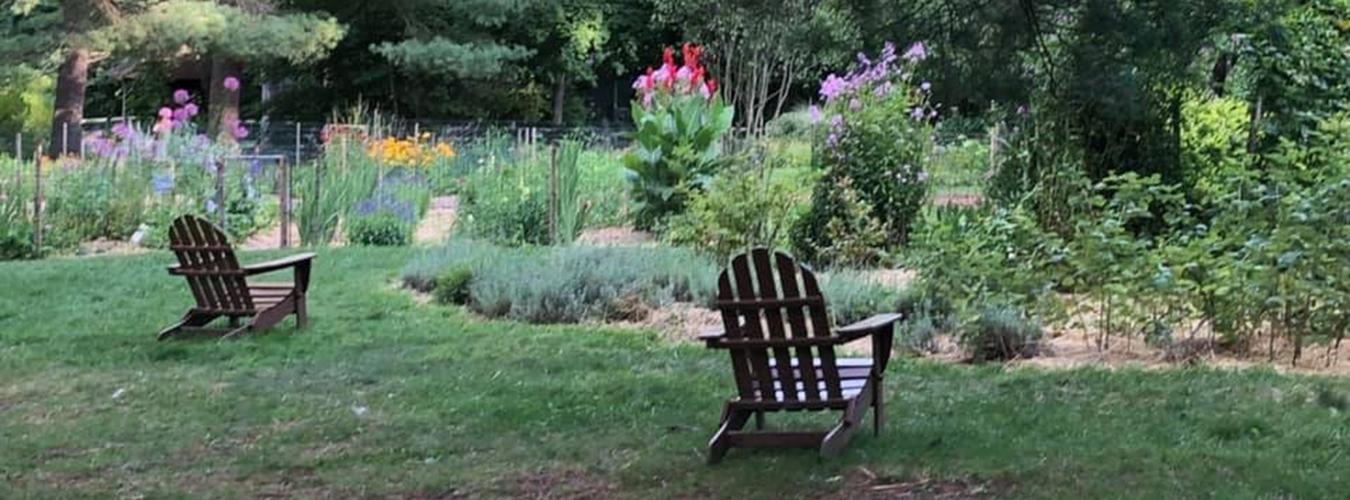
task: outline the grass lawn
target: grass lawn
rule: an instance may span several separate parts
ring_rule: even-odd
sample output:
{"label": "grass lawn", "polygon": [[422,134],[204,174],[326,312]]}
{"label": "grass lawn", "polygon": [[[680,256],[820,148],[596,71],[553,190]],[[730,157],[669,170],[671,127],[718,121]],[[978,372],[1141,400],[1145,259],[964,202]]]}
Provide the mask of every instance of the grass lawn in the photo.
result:
{"label": "grass lawn", "polygon": [[[879,439],[863,433],[839,459],[822,461],[811,450],[735,451],[718,467],[703,464],[703,446],[714,429],[721,400],[733,390],[725,354],[663,343],[653,334],[582,327],[543,327],[477,320],[451,307],[421,306],[390,284],[412,250],[342,249],[321,252],[316,264],[311,328],[296,335],[289,322],[271,334],[237,341],[154,341],[155,331],[174,320],[191,299],[182,280],[165,274],[169,254],[0,264],[0,498],[135,497],[507,497],[518,496],[717,497],[852,496],[867,490],[860,466],[878,475],[871,485],[929,478],[983,484],[989,494],[1023,497],[1343,497],[1350,482],[1350,416],[1343,411],[1350,384],[1343,380],[1279,375],[1269,371],[1036,371],[901,361],[888,372],[890,427]],[[249,262],[277,255],[248,255]]]}

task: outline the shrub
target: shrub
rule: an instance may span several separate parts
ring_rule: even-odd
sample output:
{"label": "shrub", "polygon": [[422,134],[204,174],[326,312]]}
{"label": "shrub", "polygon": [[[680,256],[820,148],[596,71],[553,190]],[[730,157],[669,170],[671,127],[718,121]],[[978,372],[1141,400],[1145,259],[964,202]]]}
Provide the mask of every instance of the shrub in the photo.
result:
{"label": "shrub", "polygon": [[1034,357],[1040,354],[1041,327],[1012,308],[993,306],[983,308],[976,321],[960,328],[959,341],[963,349],[973,362],[980,363],[987,361],[1002,361]]}
{"label": "shrub", "polygon": [[827,103],[828,124],[820,160],[826,168],[814,191],[811,210],[794,233],[794,247],[803,258],[813,262],[832,265],[831,255],[816,253],[820,249],[851,247],[859,241],[836,246],[835,237],[851,235],[866,237],[859,229],[875,230],[870,223],[859,223],[852,204],[842,202],[851,195],[838,194],[842,190],[853,190],[862,206],[866,206],[880,233],[880,241],[872,255],[905,242],[912,223],[928,193],[928,174],[923,168],[932,148],[931,128],[926,121],[932,116],[926,106],[929,89],[927,84],[917,85],[911,81],[913,65],[925,56],[922,44],[916,44],[901,60],[889,43],[877,63],[863,63],[843,79],[832,75],[822,84],[821,92]]}
{"label": "shrub", "polygon": [[470,297],[470,288],[473,277],[473,270],[467,266],[458,266],[447,269],[436,278],[435,285],[435,300],[442,304],[468,304]]}
{"label": "shrub", "polygon": [[798,184],[771,179],[766,171],[743,170],[724,173],[716,178],[706,192],[696,192],[691,196],[688,211],[671,218],[665,240],[673,244],[687,246],[721,260],[752,247],[760,246],[774,248],[786,246],[789,232],[800,212],[796,209],[810,195],[797,188]]}
{"label": "shrub", "polygon": [[548,221],[547,165],[523,161],[518,163],[483,167],[469,177],[463,199],[461,220],[468,235],[494,243],[505,245],[549,244]]}
{"label": "shrub", "polygon": [[1232,187],[1229,181],[1248,169],[1247,142],[1249,138],[1250,113],[1245,102],[1230,98],[1218,98],[1206,100],[1191,98],[1182,103],[1181,162],[1183,184],[1194,200],[1215,200]]}
{"label": "shrub", "polygon": [[685,45],[683,67],[675,66],[673,50],[666,48],[663,67],[639,78],[634,86],[640,93],[631,107],[635,129],[633,150],[624,157],[624,165],[629,170],[637,227],[646,230],[659,228],[668,216],[682,212],[689,193],[698,190],[716,170],[721,159],[722,138],[731,129],[735,109],[721,100],[714,81],[707,77],[699,61],[701,48]]}
{"label": "shrub", "polygon": [[[502,317],[537,323],[572,323],[590,320],[638,319],[647,310],[678,301],[708,306],[715,295],[715,282],[720,269],[715,263],[687,249],[659,247],[502,247],[475,240],[453,239],[444,247],[423,254],[404,267],[403,280],[408,287],[435,294],[440,301],[464,302],[474,311],[490,317]],[[893,310],[897,292],[852,272],[822,274],[821,285],[837,324],[850,323],[880,312]]]}
{"label": "shrub", "polygon": [[346,226],[346,237],[352,244],[376,246],[406,246],[411,244],[413,227],[396,214],[386,211],[380,211],[367,215],[358,215],[349,220]]}
{"label": "shrub", "polygon": [[776,138],[798,139],[807,138],[814,128],[809,110],[805,108],[800,108],[782,114],[767,123],[766,132],[769,137]]}

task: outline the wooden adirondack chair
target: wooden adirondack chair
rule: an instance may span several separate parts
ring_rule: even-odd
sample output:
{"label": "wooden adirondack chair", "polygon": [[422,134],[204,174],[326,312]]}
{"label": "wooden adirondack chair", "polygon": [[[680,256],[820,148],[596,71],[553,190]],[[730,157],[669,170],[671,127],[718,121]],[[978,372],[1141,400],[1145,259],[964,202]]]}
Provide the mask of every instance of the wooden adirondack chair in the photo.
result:
{"label": "wooden adirondack chair", "polygon": [[[849,326],[832,330],[825,302],[814,274],[785,254],[758,248],[733,258],[730,267],[719,275],[717,307],[723,317],[724,330],[701,335],[708,347],[729,350],[738,396],[725,402],[720,427],[709,443],[708,463],[718,463],[731,447],[819,447],[822,456],[834,456],[849,442],[869,407],[874,408],[874,432],[880,433],[884,422],[882,378],[892,347],[894,323],[902,317],[898,314],[878,315]],[[842,410],[841,421],[827,432],[772,432],[762,431],[765,412]],[[842,359],[835,357],[835,346],[871,335],[872,359]],[[753,414],[759,431],[742,430]]]}
{"label": "wooden adirondack chair", "polygon": [[[185,276],[196,304],[179,322],[161,331],[157,337],[161,340],[180,334],[220,335],[227,338],[272,327],[287,316],[295,314],[298,328],[303,328],[307,322],[306,296],[313,253],[306,253],[241,268],[224,232],[209,222],[191,215],[185,215],[175,220],[170,230],[170,247],[180,264],[169,268],[170,275]],[[250,283],[247,278],[284,269],[294,269],[294,283]],[[207,328],[209,324],[221,317],[228,318],[229,328]],[[239,325],[242,318],[250,318],[246,325]]]}

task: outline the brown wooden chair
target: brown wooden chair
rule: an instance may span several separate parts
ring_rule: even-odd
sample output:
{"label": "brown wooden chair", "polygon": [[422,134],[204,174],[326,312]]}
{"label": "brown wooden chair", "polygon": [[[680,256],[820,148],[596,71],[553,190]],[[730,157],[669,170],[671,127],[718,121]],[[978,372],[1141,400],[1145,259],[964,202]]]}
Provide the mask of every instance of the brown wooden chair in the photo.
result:
{"label": "brown wooden chair", "polygon": [[[195,216],[185,215],[173,221],[169,236],[170,246],[179,264],[169,268],[170,275],[185,276],[196,304],[179,322],[161,331],[157,337],[161,340],[177,335],[215,335],[227,338],[270,328],[289,315],[295,314],[298,328],[303,328],[307,322],[306,297],[313,253],[306,253],[245,267],[240,266],[225,234],[216,226]],[[252,283],[246,278],[285,269],[294,269],[294,283]],[[211,323],[221,317],[228,318],[229,328],[207,328]],[[249,318],[248,324],[240,325],[241,318]]]}
{"label": "brown wooden chair", "polygon": [[[822,456],[833,456],[843,449],[858,428],[869,407],[874,408],[874,431],[879,434],[884,423],[882,377],[891,352],[894,325],[902,316],[898,314],[877,315],[855,324],[832,330],[824,299],[812,270],[798,264],[790,256],[760,248],[732,258],[730,267],[719,275],[717,305],[725,329],[700,336],[710,348],[729,350],[738,396],[725,402],[720,427],[709,443],[708,463],[718,463],[731,447],[819,447]],[[771,432],[762,430],[765,412],[842,410],[842,420],[827,432]],[[837,359],[835,346],[871,335],[872,359]],[[750,417],[755,416],[758,431],[743,430]]]}

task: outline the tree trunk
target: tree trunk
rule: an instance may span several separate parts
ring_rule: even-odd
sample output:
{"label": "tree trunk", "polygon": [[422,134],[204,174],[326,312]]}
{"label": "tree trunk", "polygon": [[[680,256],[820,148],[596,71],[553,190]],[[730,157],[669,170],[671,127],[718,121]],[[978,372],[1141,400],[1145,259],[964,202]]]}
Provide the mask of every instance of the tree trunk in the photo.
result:
{"label": "tree trunk", "polygon": [[241,80],[242,64],[222,56],[212,56],[211,83],[209,89],[209,104],[208,135],[226,143],[233,143],[235,139],[232,133],[239,121],[240,117],[239,109],[241,89],[232,90],[225,87],[225,80],[230,77]]}
{"label": "tree trunk", "polygon": [[82,140],[82,131],[83,109],[88,80],[88,72],[91,55],[87,49],[77,47],[71,49],[59,69],[56,85],[50,144],[48,150],[51,157],[79,153]]}
{"label": "tree trunk", "polygon": [[552,120],[554,126],[561,126],[564,121],[564,116],[567,85],[568,82],[566,76],[561,75],[556,78],[553,100],[553,113]]}

